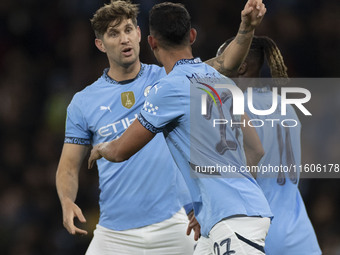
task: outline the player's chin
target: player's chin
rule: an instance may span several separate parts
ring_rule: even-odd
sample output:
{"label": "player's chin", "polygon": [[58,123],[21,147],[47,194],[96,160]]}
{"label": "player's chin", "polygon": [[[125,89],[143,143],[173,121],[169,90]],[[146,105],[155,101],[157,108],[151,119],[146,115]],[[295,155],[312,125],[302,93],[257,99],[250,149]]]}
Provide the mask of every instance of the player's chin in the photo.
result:
{"label": "player's chin", "polygon": [[133,55],[127,57],[125,57],[122,59],[122,63],[126,66],[129,66],[133,64],[137,61],[137,57]]}

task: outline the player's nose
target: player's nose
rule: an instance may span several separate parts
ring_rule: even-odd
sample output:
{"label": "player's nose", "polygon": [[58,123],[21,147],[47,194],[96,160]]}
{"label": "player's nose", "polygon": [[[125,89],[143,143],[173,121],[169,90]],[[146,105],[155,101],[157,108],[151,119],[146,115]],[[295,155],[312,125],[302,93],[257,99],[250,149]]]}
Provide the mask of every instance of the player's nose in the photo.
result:
{"label": "player's nose", "polygon": [[129,42],[129,37],[126,33],[122,33],[121,38],[121,43],[124,44]]}

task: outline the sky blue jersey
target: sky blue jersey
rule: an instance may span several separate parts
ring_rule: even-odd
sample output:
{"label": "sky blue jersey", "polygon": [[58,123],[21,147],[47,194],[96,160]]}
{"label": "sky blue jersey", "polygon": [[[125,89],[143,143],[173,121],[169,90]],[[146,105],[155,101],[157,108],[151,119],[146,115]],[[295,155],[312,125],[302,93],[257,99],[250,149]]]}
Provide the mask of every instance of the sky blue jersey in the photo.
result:
{"label": "sky blue jersey", "polygon": [[[112,163],[103,158],[97,161],[99,176],[100,199],[99,197],[100,213],[99,225],[114,230],[123,230],[141,227],[159,222],[172,217],[183,206],[191,203],[189,194],[183,178],[174,162],[168,149],[163,135],[159,134],[139,152],[126,161],[119,163]],[[116,82],[107,75],[108,68],[96,82],[75,94],[67,110],[66,131],[65,143],[70,143],[84,145],[90,144],[95,145],[99,143],[110,141],[119,137],[136,118],[142,107],[151,85],[166,75],[164,69],[154,65],[142,64],[140,72],[135,79],[122,82]]]}
{"label": "sky blue jersey", "polygon": [[[275,112],[270,115],[256,115],[251,112],[246,104],[245,109],[254,126],[258,126],[256,129],[265,150],[265,154],[258,166],[267,167],[266,171],[257,174],[257,180],[267,199],[274,215],[265,244],[265,248],[266,254],[272,255],[311,254],[316,255],[321,253],[314,230],[307,214],[304,203],[298,188],[299,176],[299,168],[295,167],[301,165],[301,147],[300,140],[301,124],[295,111],[291,105],[287,105],[287,113],[285,116],[281,115],[281,99],[278,95],[278,106]],[[256,110],[266,110],[271,108],[273,94],[269,87],[253,88],[253,105]],[[276,121],[267,121],[272,118]],[[249,93],[245,93],[246,99]]]}
{"label": "sky blue jersey", "polygon": [[[154,133],[163,132],[170,150],[188,186],[193,202],[196,217],[201,226],[201,235],[207,236],[212,227],[221,220],[232,216],[241,215],[271,217],[271,211],[263,193],[254,178],[248,172],[240,173],[241,167],[246,165],[246,161],[243,148],[242,132],[239,128],[232,128],[225,125],[213,128],[212,124],[215,118],[240,118],[240,116],[231,116],[230,112],[231,106],[231,100],[229,92],[221,93],[217,98],[217,92],[214,88],[215,84],[232,83],[232,81],[223,76],[211,67],[201,62],[199,58],[187,60],[183,59],[177,62],[171,72],[152,87],[138,119],[144,127]],[[201,97],[206,94],[210,95],[207,105],[208,110],[204,117],[201,113]],[[233,166],[235,171],[228,171],[229,166]]]}

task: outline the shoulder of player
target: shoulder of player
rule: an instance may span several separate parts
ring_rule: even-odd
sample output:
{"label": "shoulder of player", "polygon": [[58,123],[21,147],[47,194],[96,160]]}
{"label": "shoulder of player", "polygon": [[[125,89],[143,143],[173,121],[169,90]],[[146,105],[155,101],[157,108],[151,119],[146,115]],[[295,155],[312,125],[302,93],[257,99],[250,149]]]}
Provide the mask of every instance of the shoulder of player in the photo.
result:
{"label": "shoulder of player", "polygon": [[186,76],[181,73],[170,72],[169,74],[164,77],[160,79],[158,83],[166,85],[170,87],[175,87],[182,83],[183,82],[187,81],[187,80]]}
{"label": "shoulder of player", "polygon": [[100,81],[100,78],[91,84],[86,86],[86,87],[79,91],[74,94],[70,103],[71,104],[75,104],[80,106],[82,105],[86,105],[91,98],[94,98],[90,96],[93,95],[93,91],[97,91],[98,89],[98,87],[102,81]]}
{"label": "shoulder of player", "polygon": [[144,70],[144,74],[149,75],[156,75],[158,77],[164,77],[166,74],[164,68],[154,64],[146,64],[142,63],[142,67]]}
{"label": "shoulder of player", "polygon": [[155,96],[159,98],[162,97],[166,97],[175,93],[176,93],[177,89],[176,88],[177,82],[172,79],[169,78],[171,77],[165,76],[153,84],[150,90],[150,94],[149,95],[153,97]]}
{"label": "shoulder of player", "polygon": [[160,65],[152,64],[148,64],[142,63],[142,65],[143,67],[153,71],[158,71],[160,70],[165,68],[158,66]]}

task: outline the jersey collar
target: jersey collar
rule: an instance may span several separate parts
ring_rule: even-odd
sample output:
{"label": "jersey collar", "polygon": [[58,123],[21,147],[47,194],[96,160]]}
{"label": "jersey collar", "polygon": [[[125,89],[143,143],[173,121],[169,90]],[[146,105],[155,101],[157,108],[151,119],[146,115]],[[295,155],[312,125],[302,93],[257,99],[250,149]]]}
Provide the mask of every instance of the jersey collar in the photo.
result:
{"label": "jersey collar", "polygon": [[175,67],[179,65],[190,64],[195,64],[202,63],[201,59],[198,56],[197,58],[187,59],[182,59],[176,62],[174,66]]}
{"label": "jersey collar", "polygon": [[258,93],[266,93],[271,91],[271,89],[269,85],[266,85],[262,87],[254,87],[253,89]]}
{"label": "jersey collar", "polygon": [[109,83],[117,85],[124,85],[132,82],[140,77],[143,73],[145,69],[145,64],[141,63],[141,67],[139,73],[137,74],[135,78],[127,80],[121,81],[119,81],[119,82],[115,80],[108,75],[109,68],[106,68],[104,69],[102,77]]}

